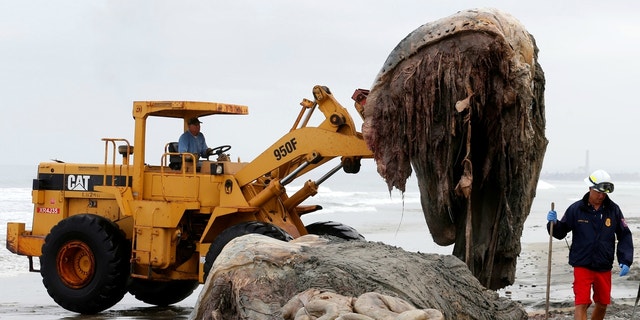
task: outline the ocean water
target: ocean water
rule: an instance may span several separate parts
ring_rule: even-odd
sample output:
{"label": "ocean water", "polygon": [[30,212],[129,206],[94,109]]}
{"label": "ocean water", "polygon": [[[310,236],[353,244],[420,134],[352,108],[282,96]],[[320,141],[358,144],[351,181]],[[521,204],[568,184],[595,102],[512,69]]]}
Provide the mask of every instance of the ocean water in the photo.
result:
{"label": "ocean water", "polygon": [[[364,166],[360,174],[352,175],[340,171],[320,186],[318,194],[307,200],[304,204],[320,204],[324,209],[304,216],[303,220],[306,224],[318,221],[338,221],[355,228],[369,241],[378,241],[397,246],[409,251],[448,254],[452,252],[452,246],[444,247],[436,245],[432,240],[421,209],[416,179],[410,178],[407,183],[407,191],[403,194],[396,190],[389,192],[385,183],[377,174],[372,166]],[[29,230],[32,222],[31,183],[37,168],[28,166],[0,166],[0,271],[0,278],[28,272],[28,263],[27,258],[15,255],[6,250],[6,223],[10,221],[25,222]],[[521,238],[522,243],[546,243],[549,238],[545,228],[546,216],[552,201],[560,217],[568,205],[577,200],[586,192],[587,188],[582,181],[539,181],[536,195]],[[616,190],[610,197],[620,205],[634,234],[635,239],[640,232],[640,182],[616,182]],[[287,186],[287,190],[295,190],[307,179],[317,179],[325,173],[321,172],[314,176],[304,177]]]}

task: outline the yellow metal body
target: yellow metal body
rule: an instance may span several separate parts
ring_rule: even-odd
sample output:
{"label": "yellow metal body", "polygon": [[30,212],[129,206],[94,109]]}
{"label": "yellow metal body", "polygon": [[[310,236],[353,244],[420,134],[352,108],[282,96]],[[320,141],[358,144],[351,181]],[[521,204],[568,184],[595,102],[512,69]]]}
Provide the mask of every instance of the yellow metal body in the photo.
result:
{"label": "yellow metal body", "polygon": [[[150,165],[149,159],[145,159],[146,139],[146,122],[149,117],[183,118],[186,130],[188,118],[224,114],[249,114],[246,106],[219,103],[193,102],[133,102],[133,115],[135,122],[134,144],[119,138],[105,138],[105,161],[99,164],[82,164],[47,162],[39,165],[32,193],[32,201],[34,205],[32,230],[26,230],[24,222],[9,222],[7,228],[7,247],[11,252],[31,258],[40,256],[42,246],[52,227],[62,220],[77,214],[96,214],[115,222],[131,242],[131,276],[151,280],[202,280],[202,265],[210,244],[223,230],[244,221],[264,221],[278,226],[295,238],[306,234],[300,215],[319,209],[317,206],[300,206],[304,200],[316,194],[319,183],[309,180],[296,194],[288,195],[285,184],[339,156],[346,172],[357,172],[360,159],[373,157],[347,110],[337,102],[326,87],[317,86],[313,88],[314,101],[304,99],[301,111],[292,128],[251,162],[230,162],[227,157],[204,161],[197,167],[187,161],[178,170],[170,168],[169,163],[171,156],[178,156],[185,160],[185,155],[165,151],[158,165]],[[324,114],[324,120],[317,126],[309,126],[308,121],[316,108]]]}

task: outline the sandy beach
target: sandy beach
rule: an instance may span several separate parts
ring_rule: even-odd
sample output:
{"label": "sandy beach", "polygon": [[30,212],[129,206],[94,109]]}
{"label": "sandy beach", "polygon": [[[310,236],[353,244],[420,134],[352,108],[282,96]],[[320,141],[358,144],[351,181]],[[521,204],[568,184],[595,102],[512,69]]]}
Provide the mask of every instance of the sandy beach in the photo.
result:
{"label": "sandy beach", "polygon": [[104,319],[187,319],[195,304],[199,293],[199,289],[188,298],[173,306],[161,308],[145,304],[127,293],[122,301],[108,310],[96,315],[81,315],[66,310],[57,305],[49,296],[44,287],[39,273],[25,273],[17,276],[7,277],[0,277],[2,288],[0,292],[0,319],[7,320],[15,320],[33,317],[44,320],[63,319],[93,319],[97,320]]}
{"label": "sandy beach", "polygon": [[[346,192],[350,189],[348,181],[326,190],[322,189],[313,200],[325,208],[322,213],[307,215],[305,223],[310,223],[314,220],[329,220],[340,221],[357,229],[370,241],[378,241],[416,252],[447,254],[451,252],[452,247],[440,247],[433,244],[420,207],[419,193],[411,191],[400,197],[395,192],[391,198],[385,188],[375,184],[378,180],[372,179],[367,185],[372,189],[356,192]],[[0,256],[0,266],[4,267],[0,275],[0,319],[21,319],[34,316],[45,319],[187,319],[198,297],[199,289],[182,302],[168,308],[160,308],[142,303],[129,294],[122,301],[103,313],[91,316],[82,316],[59,307],[49,296],[44,288],[40,274],[27,272],[27,258],[10,254],[3,246]],[[501,296],[520,302],[532,319],[544,319],[546,296],[549,237],[545,230],[546,215],[551,201],[555,202],[557,208],[565,208],[584,192],[584,185],[580,182],[553,181],[552,183],[541,183],[521,237],[522,249],[517,265],[515,284],[498,291]],[[550,294],[550,308],[553,319],[573,319],[572,269],[568,264],[568,245],[566,240],[553,240],[553,249]],[[619,268],[614,267],[612,297],[614,302],[609,308],[607,319],[629,319],[640,283],[639,253],[636,249],[634,262],[628,276],[618,277]],[[30,189],[26,187],[14,188],[13,183],[9,189],[5,188],[0,197],[5,205],[5,212],[0,218],[0,243],[4,244],[6,221],[29,221],[31,214]],[[621,183],[613,199],[621,205],[634,235],[634,243],[640,243],[640,203],[636,196],[640,190],[640,183]],[[21,173],[19,181],[26,180]]]}
{"label": "sandy beach", "polygon": [[[0,291],[0,319],[23,319],[27,317],[36,316],[41,319],[187,319],[198,297],[199,289],[188,298],[174,306],[163,308],[147,305],[128,295],[119,303],[112,308],[98,315],[86,316],[75,314],[60,307],[48,296],[38,273],[23,273],[16,276],[0,277],[3,287]],[[521,303],[532,319],[543,319],[546,305],[548,243],[525,243],[518,264],[516,280],[513,285],[499,291],[500,295]],[[553,247],[550,300],[551,319],[572,319],[573,301],[571,268],[567,263],[568,248],[564,241],[554,240]],[[614,272],[612,296],[613,300],[607,319],[628,319],[638,291],[638,268],[634,266],[627,277],[620,277]]]}
{"label": "sandy beach", "polygon": [[[514,300],[519,301],[529,310],[545,309],[545,304],[547,281],[548,255],[549,243],[536,243],[532,244],[525,244],[518,263],[517,276],[515,284],[502,290],[504,294]],[[564,241],[554,240],[551,271],[550,292],[550,305],[554,308],[565,308],[568,302],[572,307],[573,295],[572,286],[573,276],[571,266],[567,264],[568,250],[567,245]],[[635,265],[628,275],[623,277],[619,277],[619,268],[614,266],[612,280],[612,298],[614,304],[634,304],[638,288],[638,271]]]}

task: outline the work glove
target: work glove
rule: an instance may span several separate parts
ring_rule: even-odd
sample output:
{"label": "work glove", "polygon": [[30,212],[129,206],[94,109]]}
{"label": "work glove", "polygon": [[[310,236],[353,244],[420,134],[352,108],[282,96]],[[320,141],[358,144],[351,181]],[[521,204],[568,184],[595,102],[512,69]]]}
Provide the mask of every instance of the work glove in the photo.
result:
{"label": "work glove", "polygon": [[620,270],[620,275],[621,277],[627,275],[630,269],[630,267],[624,264],[620,264],[621,272]]}
{"label": "work glove", "polygon": [[547,218],[548,221],[553,223],[557,222],[557,215],[556,211],[552,210],[551,209],[548,213]]}

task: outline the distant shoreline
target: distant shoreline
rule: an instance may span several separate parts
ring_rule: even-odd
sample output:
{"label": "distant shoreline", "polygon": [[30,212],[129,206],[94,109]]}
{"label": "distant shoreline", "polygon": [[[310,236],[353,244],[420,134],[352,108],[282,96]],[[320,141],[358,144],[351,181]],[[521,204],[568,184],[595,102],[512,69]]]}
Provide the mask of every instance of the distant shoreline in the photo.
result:
{"label": "distant shoreline", "polygon": [[[545,180],[567,180],[582,181],[588,174],[583,173],[569,172],[556,172],[552,173],[546,172],[540,173],[540,179]],[[612,179],[616,181],[636,181],[640,182],[640,173],[619,172],[619,173],[612,172],[611,175]]]}
{"label": "distant shoreline", "polygon": [[[571,172],[558,172],[542,171],[540,174],[540,179],[545,180],[576,181],[582,181],[589,173],[573,171]],[[39,164],[0,164],[0,173],[9,173],[13,174],[20,173],[26,173],[35,175]],[[640,172],[614,172],[610,171],[612,178],[616,181],[635,181],[640,182]],[[375,166],[363,166],[362,173],[375,173]]]}

